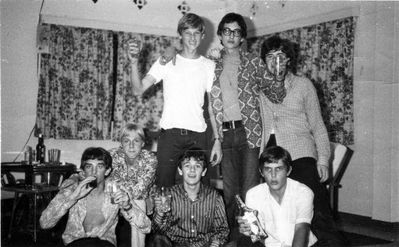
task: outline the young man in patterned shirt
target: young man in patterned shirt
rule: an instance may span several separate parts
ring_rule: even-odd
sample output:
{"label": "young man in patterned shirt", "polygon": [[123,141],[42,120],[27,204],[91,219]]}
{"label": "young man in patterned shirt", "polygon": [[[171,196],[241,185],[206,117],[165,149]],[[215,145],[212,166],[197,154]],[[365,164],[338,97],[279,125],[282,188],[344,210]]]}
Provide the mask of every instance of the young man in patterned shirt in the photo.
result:
{"label": "young man in patterned shirt", "polygon": [[186,151],[180,160],[178,171],[183,178],[183,184],[176,185],[170,188],[169,192],[171,196],[170,210],[166,212],[161,208],[161,197],[155,198],[155,212],[153,218],[153,229],[156,234],[153,241],[153,247],[221,247],[226,242],[229,232],[224,206],[223,200],[216,190],[201,183],[201,179],[205,174],[207,170],[207,160],[204,152],[199,149],[193,148]]}
{"label": "young man in patterned shirt", "polygon": [[[258,169],[258,160],[262,137],[262,122],[259,105],[259,87],[269,87],[268,73],[265,64],[257,54],[247,52],[241,49],[241,43],[245,40],[247,33],[247,27],[243,17],[235,13],[228,13],[223,17],[218,26],[217,34],[223,47],[219,54],[215,59],[215,76],[211,94],[211,101],[216,120],[218,132],[222,142],[223,159],[221,163],[223,178],[223,191],[229,225],[231,230],[231,240],[235,239],[238,232],[235,219],[237,206],[233,196],[239,194],[243,199],[249,189],[259,184],[260,180]],[[265,90],[267,97],[274,101],[275,95],[269,95],[267,90]],[[273,91],[279,91],[278,87]]]}
{"label": "young man in patterned shirt", "polygon": [[[308,186],[314,192],[314,216],[312,222],[312,229],[319,240],[319,244],[337,247],[346,245],[345,238],[337,229],[333,220],[326,188],[322,183],[327,180],[330,154],[330,144],[328,134],[322,118],[318,97],[314,85],[308,78],[296,75],[296,67],[297,55],[294,48],[294,43],[274,35],[263,43],[261,49],[261,56],[267,65],[267,69],[273,77],[273,83],[280,85],[284,91],[275,103],[261,93],[261,107],[263,122],[263,131],[264,135],[263,144],[270,144],[273,139],[274,144],[284,148],[292,155],[292,170],[289,176],[294,179]],[[270,88],[264,90],[270,92]]]}
{"label": "young man in patterned shirt", "polygon": [[[111,194],[104,191],[110,182],[106,177],[110,174],[111,170],[112,159],[109,153],[105,149],[92,147],[85,150],[82,155],[81,162],[81,167],[83,174],[75,174],[63,182],[58,193],[43,212],[40,218],[40,224],[42,228],[46,229],[54,227],[61,217],[69,212],[67,224],[62,237],[65,245],[69,247],[83,247],[87,246],[106,247],[111,247],[116,246],[116,240],[115,229],[118,219],[119,210],[130,224],[140,229],[145,233],[149,233],[151,226],[151,222],[144,213],[134,202],[130,200],[126,192],[122,189],[118,191],[113,195],[114,203],[111,202]],[[90,184],[95,181],[95,185]]]}

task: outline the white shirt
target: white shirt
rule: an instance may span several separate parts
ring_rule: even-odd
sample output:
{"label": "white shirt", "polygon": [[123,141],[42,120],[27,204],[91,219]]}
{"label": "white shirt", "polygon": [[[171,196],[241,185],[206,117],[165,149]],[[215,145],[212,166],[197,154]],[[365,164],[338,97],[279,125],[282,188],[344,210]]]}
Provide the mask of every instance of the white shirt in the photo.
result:
{"label": "white shirt", "polygon": [[[263,183],[249,190],[246,196],[246,203],[248,207],[258,210],[258,216],[261,223],[266,230],[269,236],[265,241],[265,245],[269,247],[278,247],[287,245],[291,247],[295,231],[295,224],[304,223],[309,223],[310,225],[313,215],[313,191],[305,185],[289,178],[287,178],[287,186],[282,200],[280,204],[274,199],[270,193],[268,185]],[[312,245],[318,240],[310,230],[308,247]]]}
{"label": "white shirt", "polygon": [[160,122],[160,127],[164,129],[179,128],[186,129],[198,132],[204,132],[207,127],[203,116],[204,92],[210,92],[213,82],[215,65],[213,61],[202,56],[196,59],[187,59],[178,54],[176,57],[176,65],[169,63],[164,66],[160,65],[159,59],[154,63],[148,73],[156,79],[156,83],[163,79],[163,85],[164,103],[162,116]]}

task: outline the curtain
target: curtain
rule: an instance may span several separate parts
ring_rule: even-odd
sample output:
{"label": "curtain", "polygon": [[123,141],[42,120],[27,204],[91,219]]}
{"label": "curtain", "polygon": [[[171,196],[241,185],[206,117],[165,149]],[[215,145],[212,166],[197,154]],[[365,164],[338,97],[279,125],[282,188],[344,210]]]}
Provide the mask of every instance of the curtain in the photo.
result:
{"label": "curtain", "polygon": [[43,133],[46,138],[69,139],[109,139],[113,96],[112,84],[113,48],[112,43],[113,37],[111,31],[72,27],[56,25],[49,25],[49,54],[41,54],[40,74],[37,107],[37,132]]}
{"label": "curtain", "polygon": [[118,57],[117,78],[114,113],[114,123],[113,140],[117,140],[121,129],[127,122],[132,122],[141,125],[151,131],[159,131],[159,122],[161,117],[163,106],[163,102],[162,83],[158,83],[147,90],[144,95],[137,95],[137,92],[133,92],[130,62],[127,54],[128,48],[127,44],[129,39],[135,38],[142,40],[142,50],[140,54],[138,63],[139,67],[140,78],[144,77],[152,65],[156,60],[162,54],[166,48],[179,42],[178,37],[171,37],[131,33],[118,32]]}
{"label": "curtain", "polygon": [[297,74],[305,76],[312,81],[317,91],[321,106],[323,119],[329,133],[330,141],[342,143],[348,145],[354,143],[353,93],[353,73],[354,45],[356,21],[355,17],[341,19],[286,31],[248,39],[247,44],[249,50],[259,52],[262,42],[271,36],[277,35],[295,42],[299,45],[299,55],[297,67]]}

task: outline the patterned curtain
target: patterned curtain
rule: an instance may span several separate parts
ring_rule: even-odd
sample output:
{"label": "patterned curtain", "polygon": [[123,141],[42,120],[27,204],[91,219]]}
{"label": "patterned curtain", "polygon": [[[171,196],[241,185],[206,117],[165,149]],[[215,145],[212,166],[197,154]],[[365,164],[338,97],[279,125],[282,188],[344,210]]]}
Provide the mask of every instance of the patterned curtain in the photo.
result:
{"label": "patterned curtain", "polygon": [[144,95],[138,95],[133,92],[130,62],[127,54],[128,48],[127,44],[129,39],[135,38],[142,40],[142,50],[138,62],[139,66],[140,78],[144,77],[152,65],[156,60],[164,51],[168,47],[179,42],[178,37],[170,37],[141,34],[127,33],[120,32],[118,35],[118,57],[117,80],[114,113],[114,123],[113,140],[117,140],[121,129],[127,122],[133,122],[141,125],[147,128],[151,131],[155,131],[159,130],[159,121],[161,117],[163,106],[163,102],[162,83],[157,84],[146,91]]}
{"label": "patterned curtain", "polygon": [[46,138],[69,139],[110,139],[111,112],[112,108],[112,77],[113,49],[112,42],[113,36],[111,31],[100,30],[54,25],[50,25],[49,40],[49,54],[41,54],[41,60],[36,123],[38,128],[37,132],[43,133]]}
{"label": "patterned curtain", "polygon": [[297,70],[297,74],[305,76],[312,80],[317,91],[322,111],[323,118],[329,133],[330,141],[342,143],[347,145],[354,143],[353,99],[353,72],[354,44],[356,21],[355,16],[319,24],[253,38],[247,40],[247,45],[249,50],[260,52],[260,48],[263,41],[272,36],[277,35],[295,42],[299,45],[299,54]]}

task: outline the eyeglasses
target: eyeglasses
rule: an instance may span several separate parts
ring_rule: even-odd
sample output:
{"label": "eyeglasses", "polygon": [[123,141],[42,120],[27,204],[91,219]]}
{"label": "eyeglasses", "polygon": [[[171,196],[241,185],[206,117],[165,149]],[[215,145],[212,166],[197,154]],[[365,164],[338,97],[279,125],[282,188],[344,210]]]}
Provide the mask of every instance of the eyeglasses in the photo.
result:
{"label": "eyeglasses", "polygon": [[223,35],[228,36],[232,35],[231,34],[232,32],[234,36],[237,37],[241,37],[242,33],[241,29],[236,29],[232,30],[229,28],[224,28],[222,31]]}

